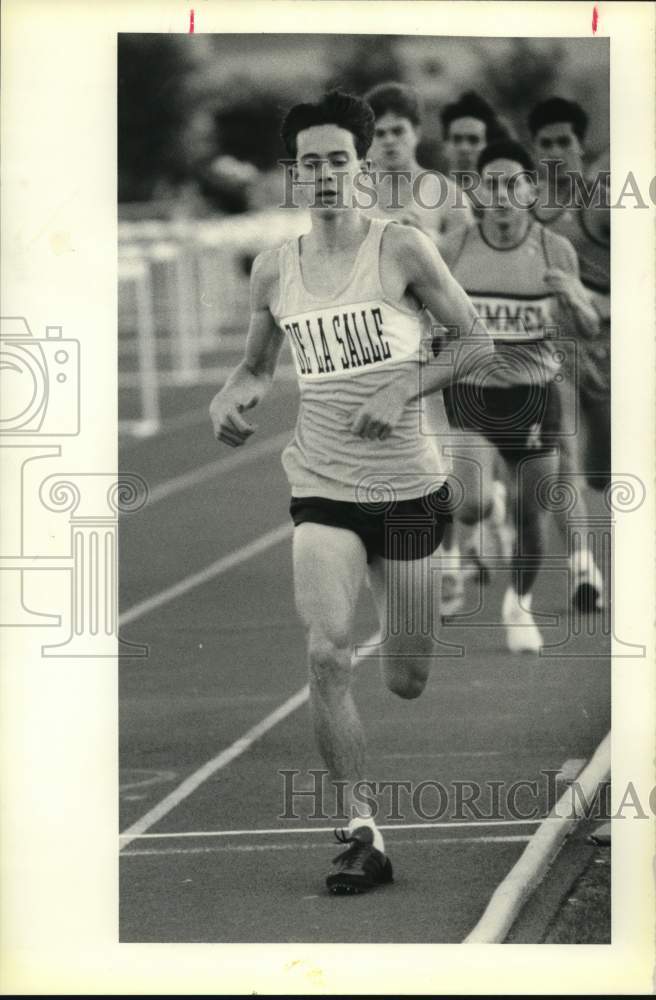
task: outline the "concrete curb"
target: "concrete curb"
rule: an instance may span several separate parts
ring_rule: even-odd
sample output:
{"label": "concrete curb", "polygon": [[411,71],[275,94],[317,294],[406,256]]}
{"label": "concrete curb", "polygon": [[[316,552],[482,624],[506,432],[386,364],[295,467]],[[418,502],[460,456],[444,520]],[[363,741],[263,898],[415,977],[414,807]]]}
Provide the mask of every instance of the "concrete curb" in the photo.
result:
{"label": "concrete curb", "polygon": [[609,731],[577,779],[576,786],[580,794],[575,794],[574,786],[568,787],[550,813],[538,828],[518,861],[494,892],[481,919],[465,939],[463,943],[499,943],[504,940],[525,902],[543,878],[564,840],[584,816],[584,802],[591,802],[598,787],[610,775],[610,751],[611,735]]}

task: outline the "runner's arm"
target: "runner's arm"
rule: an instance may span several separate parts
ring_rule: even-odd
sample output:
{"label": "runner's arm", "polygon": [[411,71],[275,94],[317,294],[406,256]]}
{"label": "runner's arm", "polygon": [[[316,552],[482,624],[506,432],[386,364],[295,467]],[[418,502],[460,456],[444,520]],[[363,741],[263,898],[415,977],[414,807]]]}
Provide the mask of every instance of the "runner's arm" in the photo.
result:
{"label": "runner's arm", "polygon": [[284,337],[276,324],[270,309],[270,304],[277,279],[277,251],[265,251],[256,258],[252,269],[250,289],[251,309],[244,358],[232,373],[223,387],[212,399],[209,409],[215,437],[233,447],[243,444],[256,428],[242,417],[242,412],[253,407],[262,400],[270,388]]}
{"label": "runner's arm", "polygon": [[597,336],[600,328],[599,315],[591,297],[580,279],[579,262],[575,248],[561,236],[561,267],[550,267],[545,273],[545,282],[557,294],[561,312],[567,326],[573,325],[575,333],[588,338]]}
{"label": "runner's arm", "polygon": [[[409,289],[428,310],[438,323],[448,331],[450,341],[454,341],[449,360],[441,356],[439,365],[425,364],[423,368],[420,389],[411,393],[410,399],[418,398],[444,388],[460,373],[471,370],[471,366],[482,362],[489,366],[489,357],[494,351],[493,340],[461,285],[456,281],[439,252],[430,242],[418,233],[411,233],[402,252]],[[415,371],[415,391],[417,387],[417,376]]]}
{"label": "runner's arm", "polygon": [[351,426],[354,433],[362,437],[385,439],[392,432],[408,403],[442,389],[460,376],[471,372],[480,363],[489,364],[489,357],[494,351],[493,341],[464,290],[454,278],[430,239],[415,229],[398,226],[390,227],[390,236],[394,241],[392,248],[395,259],[403,270],[407,289],[429,310],[439,324],[447,328],[449,339],[457,342],[450,350],[441,352],[438,358],[410,362],[386,384],[369,397],[357,412]]}

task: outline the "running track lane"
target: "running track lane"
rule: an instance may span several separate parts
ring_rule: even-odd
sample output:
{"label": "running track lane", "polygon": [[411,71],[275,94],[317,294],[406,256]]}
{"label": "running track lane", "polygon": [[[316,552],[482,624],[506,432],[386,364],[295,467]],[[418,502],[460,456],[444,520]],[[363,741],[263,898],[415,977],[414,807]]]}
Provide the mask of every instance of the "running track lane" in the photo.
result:
{"label": "running track lane", "polygon": [[[129,639],[152,642],[148,663],[123,662],[121,689],[121,766],[127,787],[121,800],[126,827],[188,775],[236,741],[305,683],[303,638],[291,604],[291,559],[284,542],[128,626]],[[402,703],[381,688],[374,667],[364,666],[357,676],[356,695],[368,732],[375,777],[391,780],[441,780],[452,792],[455,781],[531,779],[547,766],[557,768],[566,758],[587,756],[603,733],[608,711],[608,668],[603,659],[528,661],[507,656],[493,629],[451,630],[467,646],[465,658],[437,663],[429,688],[418,702]],[[360,905],[359,900],[337,901],[323,895],[324,868],[335,850],[328,834],[319,834],[293,849],[270,835],[263,850],[248,850],[227,838],[224,850],[199,850],[201,840],[187,839],[183,853],[144,854],[142,841],[134,841],[122,863],[122,940],[344,940],[342,905]],[[375,913],[370,940],[461,940],[479,917],[490,895],[517,858],[525,841],[502,839],[527,833],[471,830],[391,832],[387,843],[398,873],[395,885],[372,896],[366,912]],[[298,827],[298,822],[277,819],[281,809],[280,769],[320,767],[311,737],[307,712],[303,706],[275,725],[154,827],[155,833]],[[144,512],[149,535],[136,530],[121,549],[133,593],[153,593],[150,565],[144,557],[157,549],[162,579],[170,585],[180,578],[182,567],[198,570],[198,552],[190,560],[186,532],[217,538],[225,556],[231,536],[216,536],[216,508],[230,510],[232,497],[249,496],[249,507],[260,504],[253,470],[246,465],[222,482],[200,484],[184,494]],[[286,504],[286,487],[276,462],[267,465],[267,492]],[[539,603],[548,611],[557,610],[559,594],[547,577]],[[369,633],[374,619],[364,603],[357,618],[361,637]],[[493,612],[501,591],[495,582],[484,610]],[[185,464],[184,456],[171,455],[172,473]],[[601,639],[581,640],[601,650]],[[273,520],[272,501],[264,509]]]}

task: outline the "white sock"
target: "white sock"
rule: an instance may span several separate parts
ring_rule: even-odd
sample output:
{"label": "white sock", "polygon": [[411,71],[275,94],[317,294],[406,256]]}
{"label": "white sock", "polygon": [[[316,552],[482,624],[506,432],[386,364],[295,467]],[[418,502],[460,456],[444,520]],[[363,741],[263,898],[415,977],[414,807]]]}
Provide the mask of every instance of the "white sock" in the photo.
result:
{"label": "white sock", "polygon": [[593,556],[589,549],[580,549],[570,555],[569,560],[571,568],[578,573],[588,573],[591,577],[596,569],[596,567]]}
{"label": "white sock", "polygon": [[520,596],[512,585],[509,585],[504,596],[504,609],[506,613],[525,610],[530,612],[532,600],[532,593],[527,593]]}
{"label": "white sock", "polygon": [[532,597],[532,593],[529,592],[522,595],[517,594],[517,602],[519,606],[526,610],[530,612],[531,611]]}
{"label": "white sock", "polygon": [[359,827],[366,826],[372,829],[374,838],[373,841],[373,846],[382,853],[384,853],[384,842],[383,837],[380,831],[377,827],[372,817],[368,817],[354,816],[350,821],[347,829],[350,832]]}

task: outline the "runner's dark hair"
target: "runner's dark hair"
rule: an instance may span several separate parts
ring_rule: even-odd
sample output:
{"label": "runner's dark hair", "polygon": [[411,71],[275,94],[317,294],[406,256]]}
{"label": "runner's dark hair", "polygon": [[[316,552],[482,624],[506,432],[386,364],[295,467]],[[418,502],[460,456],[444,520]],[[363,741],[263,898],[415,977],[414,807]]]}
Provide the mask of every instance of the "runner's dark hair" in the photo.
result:
{"label": "runner's dark hair", "polygon": [[335,90],[327,93],[314,103],[303,103],[293,106],[286,115],[281,128],[281,137],[290,156],[297,156],[297,137],[299,132],[314,126],[329,124],[336,125],[349,131],[353,134],[358,157],[365,157],[373,139],[374,123],[374,112],[367,102],[359,97]]}
{"label": "runner's dark hair", "polygon": [[422,116],[422,105],[418,93],[410,86],[396,82],[385,82],[374,87],[365,94],[365,99],[373,109],[376,119],[390,112],[407,119],[416,127],[420,125]]}
{"label": "runner's dark hair", "polygon": [[553,97],[535,106],[528,117],[528,124],[531,135],[535,136],[538,131],[547,125],[564,122],[571,123],[573,131],[579,140],[583,139],[586,133],[588,124],[588,116],[581,106],[576,102],[559,97]]}
{"label": "runner's dark hair", "polygon": [[448,137],[449,128],[453,121],[462,118],[473,118],[483,122],[486,127],[486,140],[489,142],[505,136],[505,129],[498,120],[496,114],[490,104],[480,95],[474,91],[466,91],[456,101],[445,106],[441,113],[441,119],[444,135]]}
{"label": "runner's dark hair", "polygon": [[521,143],[511,139],[502,139],[487,145],[480,153],[477,164],[479,174],[489,162],[500,159],[510,160],[521,164],[525,171],[532,173],[535,171],[535,165],[529,153]]}

